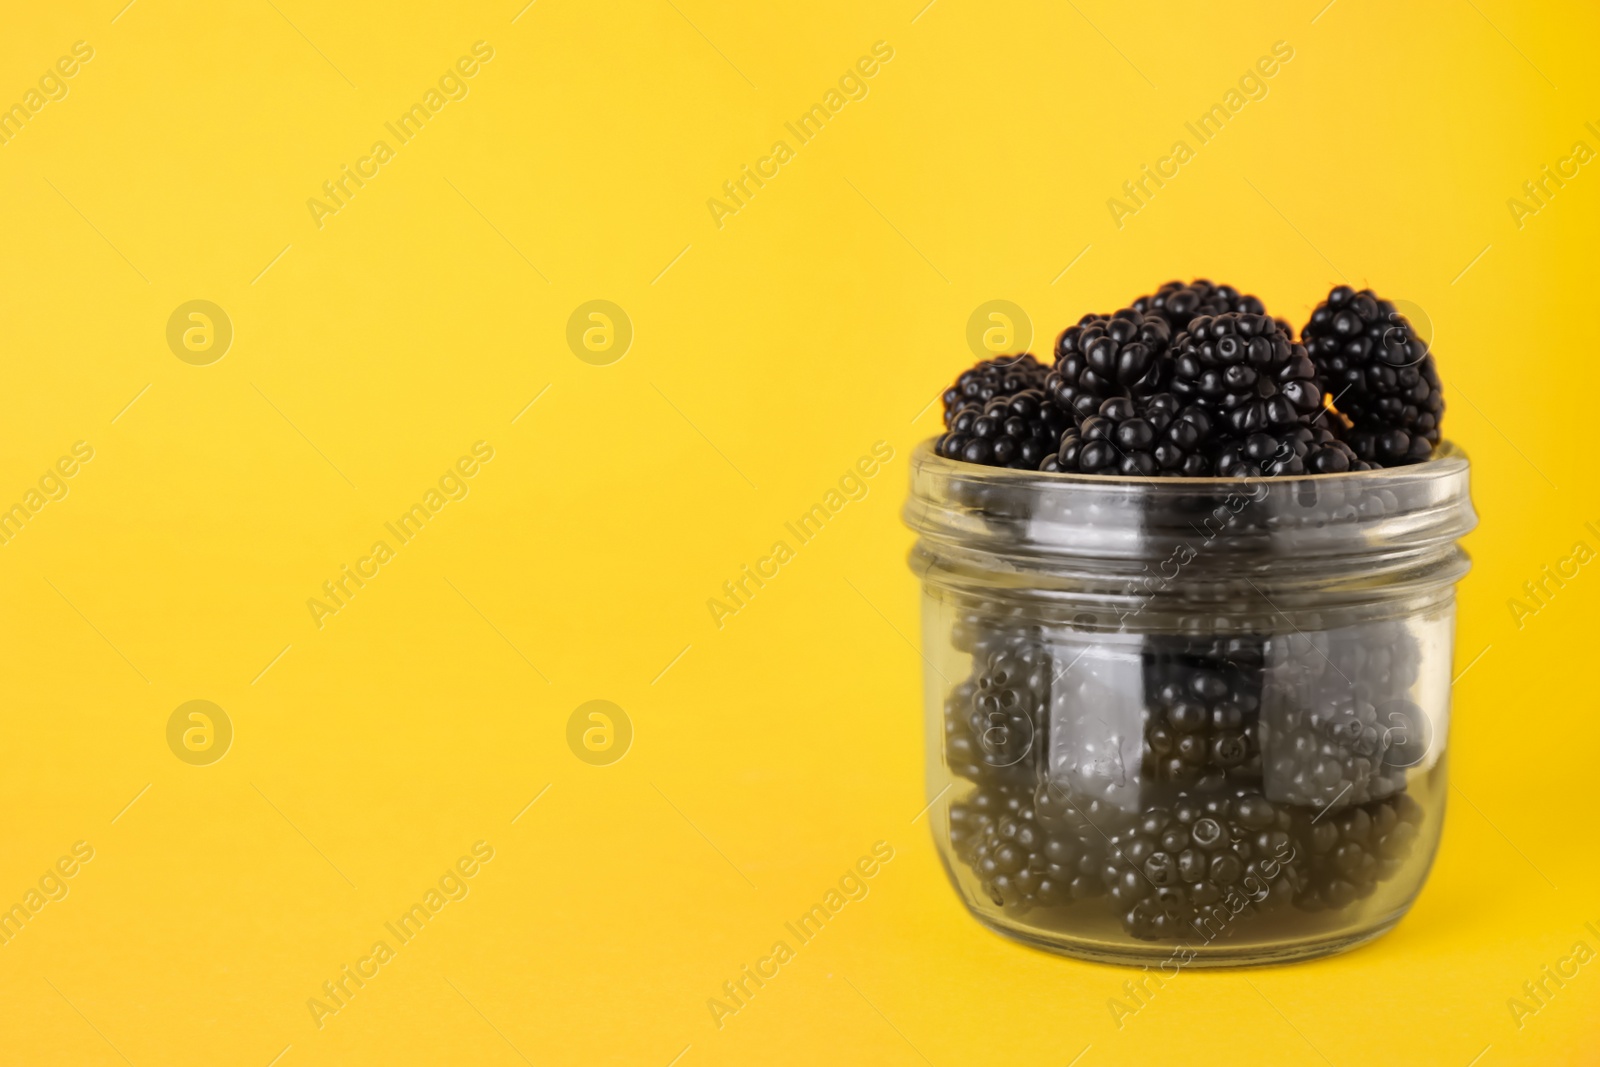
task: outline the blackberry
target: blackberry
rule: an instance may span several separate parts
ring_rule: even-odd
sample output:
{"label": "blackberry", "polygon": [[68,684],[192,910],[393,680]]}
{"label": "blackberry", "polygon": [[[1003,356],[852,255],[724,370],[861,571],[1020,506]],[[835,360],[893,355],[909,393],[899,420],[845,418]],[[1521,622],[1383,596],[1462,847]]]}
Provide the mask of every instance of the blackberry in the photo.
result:
{"label": "blackberry", "polygon": [[1003,782],[1013,784],[1032,780],[1048,705],[1052,663],[1043,646],[1031,637],[1014,635],[990,642],[974,653],[973,675],[953,688],[945,701],[946,762],[952,773],[976,782]]}
{"label": "blackberry", "polygon": [[1412,850],[1424,818],[1424,810],[1409,794],[1401,793],[1393,797],[1317,816],[1297,818],[1296,836],[1304,855],[1306,877],[1294,900],[1296,907],[1308,911],[1343,908],[1372,894],[1378,885],[1396,875]]}
{"label": "blackberry", "polygon": [[1231,312],[1264,315],[1264,304],[1256,297],[1240,293],[1229,285],[1215,286],[1207,279],[1197,279],[1187,284],[1177,280],[1167,282],[1153,294],[1141,297],[1131,305],[1138,311],[1160,313],[1169,323],[1175,335],[1187,328],[1194,317],[1201,315],[1218,315]]}
{"label": "blackberry", "polygon": [[1022,909],[1059,906],[1105,893],[1099,870],[1104,862],[1104,839],[1083,814],[1063,803],[1039,804],[1037,798],[1049,796],[1048,788],[1042,785],[1036,789],[987,786],[950,806],[950,833],[954,853],[978,875],[984,894],[998,906]]}
{"label": "blackberry", "polygon": [[1323,407],[1323,395],[1315,380],[1315,368],[1304,347],[1294,342],[1292,333],[1264,314],[1232,313],[1196,316],[1173,344],[1174,363],[1171,390],[1181,401],[1205,405],[1240,437],[1259,431],[1288,428],[1306,422]]}
{"label": "blackberry", "polygon": [[985,781],[994,776],[992,767],[984,761],[982,750],[970,727],[971,714],[976,688],[976,683],[969,679],[955,685],[945,697],[944,714],[945,741],[944,746],[945,762],[951,774],[973,781]]}
{"label": "blackberry", "polygon": [[1204,798],[1181,795],[1171,807],[1148,807],[1129,826],[1112,835],[1103,876],[1120,920],[1131,935],[1145,940],[1171,940],[1199,937],[1209,941],[1225,933],[1242,916],[1273,909],[1302,890],[1303,879],[1291,831],[1294,823],[1288,809],[1271,803],[1256,790],[1238,789],[1231,794]]}
{"label": "blackberry", "polygon": [[1405,788],[1405,768],[1389,766],[1384,760],[1392,744],[1391,725],[1382,721],[1372,705],[1347,697],[1317,708],[1305,709],[1282,717],[1275,725],[1270,717],[1266,781],[1271,796],[1319,809],[1389,796]]}
{"label": "blackberry", "polygon": [[976,600],[962,604],[951,626],[951,645],[956,651],[972,655],[986,654],[1006,641],[1016,631],[1007,629],[1005,621],[996,615],[1003,608],[993,601]]}
{"label": "blackberry", "polygon": [[1129,476],[1204,476],[1211,472],[1204,448],[1212,433],[1212,418],[1199,406],[1184,406],[1171,393],[1160,393],[1138,400],[1118,396],[1103,401],[1094,414],[1084,418],[1078,426],[1064,430],[1054,465],[1047,460],[1044,469],[1067,472],[1117,474]]}
{"label": "blackberry", "polygon": [[996,396],[981,407],[970,405],[955,412],[950,419],[950,430],[939,438],[935,446],[938,455],[984,465],[1031,470],[1038,470],[1041,460],[1058,449],[1061,434],[1070,420],[1038,389],[1026,389],[1008,396]]}
{"label": "blackberry", "polygon": [[1142,665],[1148,706],[1145,727],[1144,771],[1147,779],[1206,790],[1219,788],[1225,781],[1260,783],[1262,771],[1258,726],[1261,707],[1263,639],[1243,638],[1205,643],[1214,647],[1201,649],[1183,638],[1148,636]]}
{"label": "blackberry", "polygon": [[1416,639],[1401,623],[1379,622],[1325,633],[1277,635],[1271,639],[1261,726],[1265,791],[1275,800],[1320,810],[1382,799],[1406,789],[1406,769],[1421,762],[1430,748],[1429,721],[1408,695],[1421,670],[1421,649]]}
{"label": "blackberry", "polygon": [[1095,413],[1104,400],[1114,397],[1143,397],[1161,391],[1171,368],[1167,355],[1172,342],[1172,328],[1162,316],[1125,308],[1110,316],[1088,315],[1057,337],[1054,368],[1047,377],[1045,389],[1058,406],[1080,420]]}
{"label": "blackberry", "polygon": [[[1389,467],[1421,462],[1429,458],[1436,442],[1408,431],[1356,426],[1347,431],[1346,441],[1354,454],[1361,457],[1374,467]],[[1432,387],[1439,387],[1436,380]]]}
{"label": "blackberry", "polygon": [[1367,289],[1356,292],[1348,286],[1338,286],[1317,306],[1301,334],[1315,367],[1319,385],[1333,397],[1334,406],[1353,423],[1347,441],[1360,458],[1387,467],[1426,460],[1440,439],[1440,424],[1444,410],[1442,388],[1429,347],[1393,305]]}
{"label": "blackberry", "polygon": [[1213,457],[1216,473],[1224,477],[1287,476],[1309,474],[1326,474],[1369,469],[1372,465],[1363,460],[1320,419],[1313,425],[1301,424],[1277,431],[1258,431],[1225,442]]}
{"label": "blackberry", "polygon": [[983,408],[996,397],[1009,397],[1029,389],[1042,388],[1049,370],[1029,352],[982,361],[960,374],[957,379],[943,394],[944,424],[949,428],[958,412],[970,407]]}

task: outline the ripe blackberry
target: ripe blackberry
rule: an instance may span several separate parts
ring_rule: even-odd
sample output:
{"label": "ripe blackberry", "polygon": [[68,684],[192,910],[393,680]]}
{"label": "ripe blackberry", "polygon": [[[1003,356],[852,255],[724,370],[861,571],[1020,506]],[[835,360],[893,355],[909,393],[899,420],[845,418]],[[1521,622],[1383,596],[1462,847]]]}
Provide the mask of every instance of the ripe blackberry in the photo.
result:
{"label": "ripe blackberry", "polygon": [[1080,419],[1093,415],[1104,400],[1114,397],[1145,397],[1162,390],[1170,370],[1167,354],[1172,342],[1172,329],[1162,316],[1125,308],[1110,316],[1088,315],[1057,337],[1054,368],[1046,379],[1046,391],[1059,407]]}
{"label": "ripe blackberry", "polygon": [[1383,722],[1372,705],[1347,696],[1330,704],[1269,717],[1265,781],[1270,794],[1282,800],[1319,809],[1385,797],[1405,789],[1405,767],[1390,766],[1384,759],[1394,743],[1391,724]]}
{"label": "ripe blackberry", "polygon": [[1013,784],[1032,781],[1048,706],[1052,661],[1042,645],[1029,635],[1010,635],[974,652],[973,675],[953,688],[945,701],[946,761],[951,773],[976,782],[1003,782]]}
{"label": "ripe blackberry", "polygon": [[1030,388],[1010,395],[993,397],[982,406],[970,405],[960,408],[949,419],[950,429],[936,442],[936,451],[940,456],[985,465],[1037,471],[1042,460],[1058,448],[1061,434],[1070,421],[1040,390]]}
{"label": "ripe blackberry", "polygon": [[1183,638],[1148,636],[1142,664],[1148,711],[1145,726],[1144,772],[1147,779],[1207,791],[1220,788],[1225,781],[1260,783],[1262,771],[1258,724],[1261,706],[1263,638],[1238,638],[1205,643],[1205,649]]}
{"label": "ripe blackberry", "polygon": [[1213,457],[1216,473],[1224,477],[1290,476],[1308,474],[1325,474],[1368,469],[1373,465],[1364,461],[1322,421],[1312,425],[1301,424],[1274,431],[1258,431],[1224,442]]}
{"label": "ripe blackberry", "polygon": [[1262,313],[1231,313],[1196,316],[1173,343],[1174,365],[1171,390],[1181,401],[1202,404],[1221,418],[1234,433],[1242,436],[1264,430],[1289,428],[1307,421],[1323,407],[1322,393],[1315,381],[1315,368],[1304,347],[1294,342],[1291,332]]}
{"label": "ripe blackberry", "polygon": [[945,698],[944,713],[945,742],[944,746],[945,762],[951,774],[973,781],[985,781],[994,776],[991,767],[983,761],[981,750],[969,724],[976,685],[970,678],[953,687]]}
{"label": "ripe blackberry", "polygon": [[982,361],[961,373],[943,395],[944,419],[947,429],[951,426],[957,412],[970,407],[983,408],[996,397],[1009,397],[1029,389],[1040,389],[1050,368],[1038,362],[1031,353],[1021,353]]}
{"label": "ripe blackberry", "polygon": [[1421,647],[1402,623],[1380,622],[1331,632],[1276,635],[1271,639],[1261,725],[1264,789],[1274,800],[1319,810],[1380,800],[1406,789],[1406,769],[1423,761],[1431,745],[1430,722],[1408,695],[1421,670]]}
{"label": "ripe blackberry", "polygon": [[1340,810],[1330,814],[1296,817],[1296,837],[1305,856],[1306,880],[1293,899],[1296,907],[1308,911],[1343,908],[1370,895],[1378,885],[1394,876],[1409,856],[1425,816],[1422,807],[1409,794],[1401,793],[1390,798]]}
{"label": "ripe blackberry", "polygon": [[1197,279],[1187,284],[1177,280],[1170,281],[1161,286],[1156,293],[1141,297],[1132,303],[1134,308],[1143,312],[1157,312],[1167,319],[1175,335],[1187,328],[1193,318],[1200,315],[1218,315],[1233,312],[1237,313],[1264,314],[1265,309],[1259,298],[1239,292],[1229,285],[1217,286],[1205,279]]}
{"label": "ripe blackberry", "polygon": [[1338,286],[1317,306],[1301,334],[1316,369],[1319,385],[1333,397],[1334,406],[1353,423],[1347,442],[1360,458],[1388,467],[1426,460],[1440,439],[1440,423],[1444,409],[1441,383],[1429,348],[1391,302],[1378,297],[1370,290],[1354,291],[1348,286]]}
{"label": "ripe blackberry", "polygon": [[[1354,454],[1363,458],[1373,467],[1389,467],[1421,462],[1429,458],[1436,441],[1429,441],[1426,436],[1405,431],[1358,426],[1348,430],[1346,441]],[[1438,389],[1436,379],[1432,387]]]}
{"label": "ripe blackberry", "polygon": [[1103,876],[1119,918],[1130,935],[1146,940],[1211,939],[1225,934],[1240,917],[1274,908],[1301,890],[1302,878],[1291,833],[1293,825],[1289,809],[1272,804],[1256,790],[1240,789],[1230,794],[1204,798],[1181,795],[1171,807],[1147,807],[1129,827],[1113,834]]}
{"label": "ripe blackberry", "polygon": [[1083,419],[1079,426],[1064,430],[1054,465],[1046,461],[1044,469],[1078,473],[1120,474],[1127,476],[1205,476],[1211,471],[1204,449],[1212,433],[1212,419],[1200,406],[1184,406],[1171,393],[1159,393],[1145,399],[1114,397],[1102,402],[1095,413]]}
{"label": "ripe blackberry", "polygon": [[954,852],[979,876],[984,893],[998,906],[1021,908],[1061,906],[1082,898],[1099,896],[1105,891],[1099,872],[1104,860],[1104,838],[1079,811],[1066,804],[1049,800],[1049,789],[1042,784],[1036,789],[987,786],[950,805],[950,834]]}
{"label": "ripe blackberry", "polygon": [[1021,622],[1009,623],[1002,615],[1004,608],[997,602],[986,600],[974,600],[962,602],[951,628],[951,644],[956,651],[975,656],[984,655],[1018,634],[1018,630],[1028,625]]}

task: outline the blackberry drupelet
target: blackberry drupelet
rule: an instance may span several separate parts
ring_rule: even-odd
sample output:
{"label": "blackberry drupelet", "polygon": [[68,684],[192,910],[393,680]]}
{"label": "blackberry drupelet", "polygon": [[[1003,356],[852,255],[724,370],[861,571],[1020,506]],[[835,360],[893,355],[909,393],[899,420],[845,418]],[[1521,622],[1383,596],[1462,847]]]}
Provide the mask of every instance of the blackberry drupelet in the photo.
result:
{"label": "blackberry drupelet", "polygon": [[1213,418],[1197,405],[1184,406],[1171,393],[1159,393],[1141,400],[1115,396],[1102,402],[1095,413],[1083,419],[1077,427],[1064,430],[1055,463],[1042,469],[1081,473],[1121,474],[1127,476],[1205,476],[1211,471],[1204,449],[1212,433]]}
{"label": "blackberry drupelet", "polygon": [[990,466],[1037,470],[1042,460],[1057,450],[1061,434],[1071,420],[1039,390],[1030,388],[1007,396],[995,396],[982,406],[969,405],[958,410],[949,418],[950,430],[938,439],[935,450],[942,456]]}
{"label": "blackberry drupelet", "polygon": [[1262,313],[1198,315],[1173,343],[1174,364],[1171,391],[1183,402],[1201,404],[1220,417],[1232,432],[1242,437],[1259,431],[1290,428],[1308,422],[1323,406],[1322,392],[1315,381],[1315,368],[1304,347],[1293,341],[1292,334]]}
{"label": "blackberry drupelet", "polygon": [[1296,907],[1308,911],[1343,908],[1370,895],[1379,884],[1395,875],[1411,852],[1424,818],[1423,808],[1409,794],[1401,793],[1389,798],[1324,814],[1296,816],[1296,838],[1304,857],[1306,877],[1294,900]]}
{"label": "blackberry drupelet", "polygon": [[1079,420],[1095,413],[1104,400],[1114,397],[1144,397],[1161,391],[1171,370],[1168,355],[1173,331],[1162,316],[1125,308],[1110,316],[1088,315],[1057,337],[1055,365],[1046,381],[1046,391],[1059,406]]}
{"label": "blackberry drupelet", "polygon": [[1226,782],[1260,784],[1262,769],[1258,728],[1262,691],[1262,638],[1238,638],[1206,643],[1205,649],[1184,638],[1149,636],[1142,657],[1147,708],[1144,738],[1144,772],[1149,779],[1204,791],[1219,789]]}
{"label": "blackberry drupelet", "polygon": [[1339,285],[1317,306],[1301,334],[1316,369],[1319,384],[1333,399],[1334,406],[1353,423],[1347,441],[1360,458],[1386,467],[1424,461],[1440,439],[1440,423],[1444,409],[1441,385],[1429,347],[1393,305],[1366,288],[1358,292]]}
{"label": "blackberry drupelet", "polygon": [[1129,934],[1145,940],[1214,939],[1225,934],[1241,917],[1272,909],[1301,891],[1303,878],[1291,832],[1293,824],[1289,809],[1270,803],[1257,790],[1239,789],[1230,794],[1204,798],[1181,795],[1171,807],[1149,807],[1127,828],[1113,834],[1103,875],[1118,917]]}
{"label": "blackberry drupelet", "polygon": [[1187,328],[1194,317],[1201,315],[1217,315],[1233,312],[1237,313],[1264,314],[1264,305],[1257,297],[1239,293],[1233,286],[1224,285],[1218,286],[1205,279],[1197,279],[1187,284],[1177,280],[1170,281],[1161,286],[1156,293],[1141,297],[1131,305],[1138,311],[1160,313],[1169,322],[1175,335]]}

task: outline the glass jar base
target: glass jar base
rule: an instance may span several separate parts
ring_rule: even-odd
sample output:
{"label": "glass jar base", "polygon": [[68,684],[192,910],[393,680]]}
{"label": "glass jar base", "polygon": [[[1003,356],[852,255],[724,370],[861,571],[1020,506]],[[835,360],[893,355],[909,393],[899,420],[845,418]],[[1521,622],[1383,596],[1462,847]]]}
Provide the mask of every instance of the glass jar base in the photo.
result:
{"label": "glass jar base", "polygon": [[[1095,939],[1054,932],[1044,933],[1031,927],[968,908],[974,918],[994,933],[1050,953],[1096,963],[1137,967],[1170,961],[1174,974],[1183,969],[1198,968],[1210,969],[1255,967],[1306,961],[1348,952],[1378,938],[1390,931],[1404,916],[1408,906],[1356,932],[1236,946],[1175,944],[1151,942],[1147,945],[1099,941]],[[1185,960],[1185,951],[1193,954]]]}

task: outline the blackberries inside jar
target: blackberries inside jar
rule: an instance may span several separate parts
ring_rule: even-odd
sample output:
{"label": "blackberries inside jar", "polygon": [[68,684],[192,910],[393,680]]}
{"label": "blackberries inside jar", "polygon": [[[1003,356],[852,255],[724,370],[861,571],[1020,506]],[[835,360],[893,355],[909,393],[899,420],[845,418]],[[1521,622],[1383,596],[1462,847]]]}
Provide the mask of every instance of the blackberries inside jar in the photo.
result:
{"label": "blackberries inside jar", "polygon": [[1445,442],[1421,463],[1341,472],[1174,479],[979,466],[937,453],[930,442],[915,453],[905,519],[919,539],[910,559],[923,587],[930,817],[937,846],[958,893],[978,920],[1005,934],[1062,953],[1111,962],[1144,963],[1171,958],[1198,966],[1263,963],[1326,955],[1379,936],[1401,919],[1424,881],[1439,839],[1444,811],[1455,585],[1468,567],[1456,541],[1474,526],[1466,457]]}

